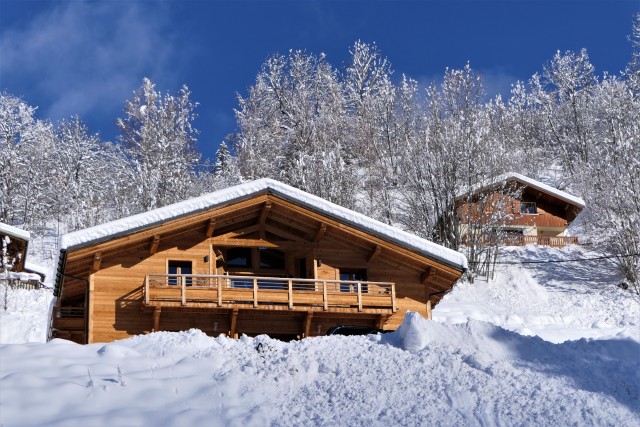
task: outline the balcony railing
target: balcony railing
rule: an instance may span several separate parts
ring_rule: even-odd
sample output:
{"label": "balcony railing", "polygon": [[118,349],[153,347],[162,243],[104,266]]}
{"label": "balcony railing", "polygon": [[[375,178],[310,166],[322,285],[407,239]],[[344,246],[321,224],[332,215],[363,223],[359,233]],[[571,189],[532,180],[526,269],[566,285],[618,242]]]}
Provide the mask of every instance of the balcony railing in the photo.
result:
{"label": "balcony railing", "polygon": [[150,274],[145,276],[144,291],[144,304],[148,306],[232,307],[273,309],[339,311],[352,311],[389,310],[396,313],[395,283],[386,282],[331,280],[244,276],[183,274]]}
{"label": "balcony railing", "polygon": [[485,244],[493,245],[498,244],[508,246],[523,246],[529,244],[535,244],[544,246],[561,247],[571,244],[579,245],[578,237],[558,236],[533,236],[517,234],[506,234],[504,235],[493,234],[482,236],[481,241]]}

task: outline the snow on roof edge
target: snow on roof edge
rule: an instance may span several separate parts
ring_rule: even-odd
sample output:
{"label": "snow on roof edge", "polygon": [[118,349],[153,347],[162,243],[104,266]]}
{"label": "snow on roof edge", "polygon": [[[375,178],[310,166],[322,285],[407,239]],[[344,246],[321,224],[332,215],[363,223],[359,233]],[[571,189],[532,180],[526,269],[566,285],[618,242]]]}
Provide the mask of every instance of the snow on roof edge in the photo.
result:
{"label": "snow on roof edge", "polygon": [[312,210],[347,223],[352,226],[369,232],[390,242],[435,259],[462,270],[468,267],[466,256],[462,254],[366,216],[275,180],[267,178],[263,178],[220,190],[201,196],[156,209],[60,236],[59,243],[60,250],[72,250],[91,243],[97,243],[121,235],[134,233],[164,222],[217,207],[261,193],[270,191],[274,194],[296,202]]}
{"label": "snow on roof edge", "polygon": [[30,233],[27,231],[7,224],[0,222],[0,232],[2,232],[20,239],[28,241],[30,240]]}
{"label": "snow on roof edge", "polygon": [[581,198],[570,194],[566,192],[550,186],[541,182],[518,173],[514,172],[509,172],[489,179],[472,186],[463,194],[459,194],[458,197],[460,197],[467,193],[472,193],[499,183],[508,181],[512,179],[520,181],[530,186],[551,194],[583,208],[586,206],[585,201]]}
{"label": "snow on roof edge", "polygon": [[46,273],[48,272],[48,269],[44,266],[34,263],[25,260],[24,265],[24,269],[29,270],[42,275],[46,277]]}

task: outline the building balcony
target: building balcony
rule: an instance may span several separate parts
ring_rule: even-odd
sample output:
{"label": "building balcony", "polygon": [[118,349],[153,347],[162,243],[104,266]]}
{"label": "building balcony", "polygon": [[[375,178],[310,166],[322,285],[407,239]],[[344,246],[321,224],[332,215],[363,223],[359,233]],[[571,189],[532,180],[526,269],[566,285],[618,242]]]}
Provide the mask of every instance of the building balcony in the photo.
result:
{"label": "building balcony", "polygon": [[397,311],[396,303],[395,284],[387,282],[307,279],[299,278],[182,274],[150,274],[145,276],[143,299],[144,306],[151,308],[170,307],[277,310],[391,314]]}
{"label": "building balcony", "polygon": [[578,237],[568,236],[534,236],[511,233],[507,233],[503,235],[494,234],[483,236],[481,240],[484,244],[488,244],[493,245],[497,244],[507,246],[523,246],[528,244],[532,244],[555,247],[562,247],[570,244],[579,245]]}

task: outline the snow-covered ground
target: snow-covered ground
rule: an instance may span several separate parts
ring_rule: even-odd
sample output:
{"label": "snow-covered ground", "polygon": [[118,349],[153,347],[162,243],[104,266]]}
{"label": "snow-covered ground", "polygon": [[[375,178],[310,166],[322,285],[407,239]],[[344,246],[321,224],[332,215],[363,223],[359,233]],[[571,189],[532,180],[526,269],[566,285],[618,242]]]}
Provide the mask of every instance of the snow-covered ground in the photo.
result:
{"label": "snow-covered ground", "polygon": [[[0,425],[8,426],[285,425],[587,425],[640,426],[640,302],[638,296],[614,286],[620,281],[604,263],[583,263],[502,265],[494,281],[459,284],[434,311],[434,322],[410,312],[399,330],[391,334],[363,337],[323,337],[285,343],[264,336],[234,340],[223,337],[211,338],[196,330],[179,333],[160,332],[111,343],[82,346],[60,340],[0,346]],[[16,296],[9,312],[0,309],[0,340],[21,341],[18,331],[6,336],[6,321],[22,308],[24,324],[41,325],[21,328],[31,332],[47,327],[42,314],[48,291]],[[580,248],[553,249],[531,246],[504,251],[501,262],[543,259],[571,259],[590,255]]]}
{"label": "snow-covered ground", "polygon": [[631,337],[640,342],[640,297],[631,290],[624,290],[616,286],[623,281],[609,262],[602,260],[537,264],[526,264],[526,262],[547,261],[562,261],[597,257],[602,255],[577,246],[555,248],[533,245],[522,247],[512,247],[501,250],[498,261],[506,264],[497,265],[494,280],[478,280],[473,284],[466,282],[457,284],[435,309],[433,315],[434,320],[445,323],[461,323],[471,319],[482,320],[525,335],[535,335],[555,343],[583,338],[598,338]]}
{"label": "snow-covered ground", "polygon": [[38,342],[42,343],[46,341],[49,315],[53,298],[53,293],[51,289],[28,290],[24,289],[12,289],[5,285],[0,285],[0,344],[19,344],[31,342]]}

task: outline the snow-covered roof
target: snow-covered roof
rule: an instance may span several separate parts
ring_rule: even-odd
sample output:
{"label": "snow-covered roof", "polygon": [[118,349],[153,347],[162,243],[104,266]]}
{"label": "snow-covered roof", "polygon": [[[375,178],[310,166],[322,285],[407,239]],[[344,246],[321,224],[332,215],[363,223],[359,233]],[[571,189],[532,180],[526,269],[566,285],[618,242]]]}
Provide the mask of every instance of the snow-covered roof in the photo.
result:
{"label": "snow-covered roof", "polygon": [[458,195],[459,197],[503,183],[515,180],[520,182],[528,186],[539,190],[573,204],[582,208],[586,207],[583,199],[528,177],[514,172],[508,172],[477,184],[470,187],[463,193]]}
{"label": "snow-covered roof", "polygon": [[46,276],[48,272],[48,268],[44,266],[34,263],[25,260],[24,265],[24,269],[41,275],[45,277],[47,277]]}
{"label": "snow-covered roof", "polygon": [[73,250],[124,235],[144,230],[171,220],[243,200],[262,193],[272,194],[344,223],[398,245],[461,270],[467,268],[467,258],[462,254],[371,218],[275,180],[263,178],[238,185],[143,213],[71,233],[61,236],[59,244],[61,250]]}
{"label": "snow-covered roof", "polygon": [[26,241],[30,241],[30,234],[29,232],[7,224],[0,222],[0,233],[15,237]]}
{"label": "snow-covered roof", "polygon": [[41,279],[40,275],[36,273],[22,272],[15,272],[9,271],[5,273],[0,272],[0,279],[13,279],[18,280],[22,282],[35,281],[40,281]]}

